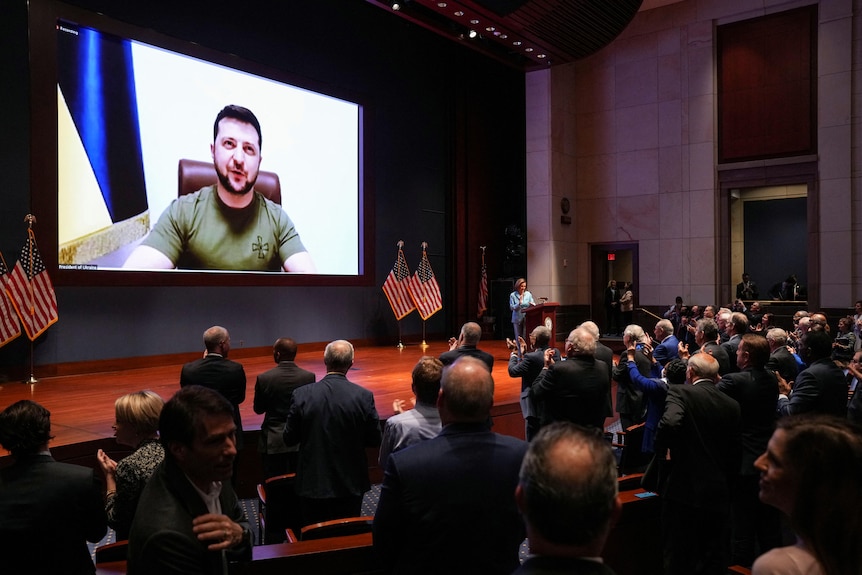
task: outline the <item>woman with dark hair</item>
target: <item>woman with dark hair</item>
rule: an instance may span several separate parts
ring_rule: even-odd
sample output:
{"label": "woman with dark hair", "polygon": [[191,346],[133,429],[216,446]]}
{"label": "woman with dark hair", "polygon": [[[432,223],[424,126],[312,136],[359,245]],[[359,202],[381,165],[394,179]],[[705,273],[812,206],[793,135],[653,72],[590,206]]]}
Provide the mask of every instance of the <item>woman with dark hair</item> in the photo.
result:
{"label": "woman with dark hair", "polygon": [[757,559],[752,568],[753,575],[821,574],[828,575],[859,575],[862,571],[862,491],[862,428],[840,418],[826,415],[787,416],[779,420],[766,451],[754,464],[761,471],[760,500],[786,513],[797,536],[796,545],[773,549]]}
{"label": "woman with dark hair", "polygon": [[525,318],[525,310],[537,303],[530,292],[526,289],[528,284],[524,278],[520,278],[515,282],[514,291],[510,294],[509,301],[509,306],[512,312],[512,316],[511,320],[514,328],[514,341],[517,347],[519,355],[523,354],[521,347],[521,340],[526,335],[524,330]]}
{"label": "woman with dark hair", "polygon": [[135,448],[134,452],[118,462],[114,461],[100,448],[97,453],[97,458],[106,481],[105,507],[109,524],[116,532],[118,540],[128,539],[130,528],[140,496],[146,483],[156,468],[164,459],[164,450],[158,439],[159,418],[164,401],[159,395],[151,391],[140,391],[122,396],[115,401],[115,423],[113,427],[118,444]]}

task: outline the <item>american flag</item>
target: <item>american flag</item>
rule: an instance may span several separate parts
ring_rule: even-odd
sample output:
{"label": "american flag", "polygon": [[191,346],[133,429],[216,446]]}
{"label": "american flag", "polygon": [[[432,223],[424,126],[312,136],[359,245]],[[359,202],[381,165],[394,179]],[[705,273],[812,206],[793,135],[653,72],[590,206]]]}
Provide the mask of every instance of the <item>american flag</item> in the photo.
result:
{"label": "american flag", "polygon": [[8,269],[1,255],[0,256],[0,347],[13,340],[20,335],[21,331],[19,321],[14,308],[7,296],[5,290],[9,280]]}
{"label": "american flag", "polygon": [[422,258],[410,284],[410,292],[413,298],[416,308],[423,320],[427,320],[431,316],[442,308],[442,299],[439,287],[431,267],[423,243],[423,249]]}
{"label": "american flag", "polygon": [[481,269],[481,276],[479,288],[478,303],[478,310],[477,317],[481,317],[483,313],[487,310],[488,286],[486,266],[483,261]]}
{"label": "american flag", "polygon": [[409,274],[409,270],[401,246],[400,242],[396,261],[392,269],[388,275],[382,287],[385,294],[398,321],[415,309],[413,302],[410,295],[409,286],[410,281]]}
{"label": "american flag", "polygon": [[35,242],[35,236],[32,231],[28,229],[28,240],[23,247],[18,261],[8,278],[5,288],[20,317],[25,330],[30,339],[34,340],[50,326],[58,320],[58,311],[56,298],[53,287]]}

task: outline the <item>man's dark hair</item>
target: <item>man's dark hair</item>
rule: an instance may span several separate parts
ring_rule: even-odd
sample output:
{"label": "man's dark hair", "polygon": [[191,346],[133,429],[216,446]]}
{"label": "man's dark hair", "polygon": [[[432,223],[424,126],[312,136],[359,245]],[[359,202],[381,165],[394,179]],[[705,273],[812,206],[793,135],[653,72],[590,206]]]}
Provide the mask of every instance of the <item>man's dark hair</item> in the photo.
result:
{"label": "man's dark hair", "polygon": [[808,331],[803,337],[803,345],[806,351],[804,359],[808,363],[831,356],[832,350],[832,338],[828,332],[824,330],[818,330],[814,331]]}
{"label": "man's dark hair", "polygon": [[0,412],[0,444],[16,458],[37,453],[53,438],[50,434],[50,412],[41,405],[31,400],[19,400]]}
{"label": "man's dark hair", "polygon": [[676,385],[684,384],[686,380],[687,361],[679,358],[674,358],[667,362],[665,366],[665,376],[668,382],[668,383]]}
{"label": "man's dark hair", "polygon": [[718,336],[718,324],[712,319],[706,318],[697,321],[697,330],[700,330],[703,334],[705,342],[715,342]]}
{"label": "man's dark hair", "polygon": [[279,338],[274,345],[274,352],[279,354],[279,361],[292,361],[295,359],[297,352],[297,343],[291,338]]}
{"label": "man's dark hair", "polygon": [[217,139],[219,128],[219,123],[222,119],[227,118],[238,120],[245,123],[251,124],[255,129],[259,138],[259,148],[262,149],[262,137],[260,123],[254,114],[247,108],[240,106],[231,104],[223,108],[218,114],[215,120],[213,128],[213,142]]}
{"label": "man's dark hair", "polygon": [[221,393],[205,387],[196,385],[192,385],[181,388],[165,404],[161,412],[159,422],[160,441],[165,447],[166,456],[170,454],[169,446],[172,441],[188,446],[192,445],[197,434],[205,432],[204,418],[215,415],[226,415],[234,418],[234,407]]}
{"label": "man's dark hair", "polygon": [[738,312],[731,313],[730,322],[733,326],[735,334],[744,334],[748,332],[749,322],[748,317],[744,313]]}
{"label": "man's dark hair", "polygon": [[[524,498],[523,512],[529,524],[551,543],[562,545],[584,545],[594,541],[606,530],[613,514],[618,488],[616,460],[609,444],[598,430],[583,427],[567,422],[556,422],[542,428],[532,441],[522,463],[519,479]],[[560,446],[575,448],[585,447],[592,455],[593,463],[588,472],[578,469],[571,469],[556,462],[555,449]]]}
{"label": "man's dark hair", "polygon": [[429,356],[423,356],[417,363],[412,371],[412,387],[418,401],[427,404],[435,404],[439,393],[443,369],[443,364],[439,359]]}

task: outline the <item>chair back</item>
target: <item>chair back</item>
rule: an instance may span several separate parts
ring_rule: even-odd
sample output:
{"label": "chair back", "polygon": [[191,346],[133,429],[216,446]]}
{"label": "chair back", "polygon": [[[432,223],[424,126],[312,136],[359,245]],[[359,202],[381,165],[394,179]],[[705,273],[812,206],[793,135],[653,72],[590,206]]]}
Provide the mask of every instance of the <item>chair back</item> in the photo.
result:
{"label": "chair back", "polygon": [[[197,191],[206,186],[213,185],[218,182],[218,177],[213,163],[187,159],[180,159],[178,167],[178,196],[189,194]],[[259,171],[257,180],[254,186],[254,190],[260,193],[265,197],[277,204],[281,205],[281,193],[279,176],[273,172]]]}
{"label": "chair back", "polygon": [[128,540],[121,540],[113,543],[100,546],[95,548],[95,563],[98,564],[102,563],[123,561],[127,560]]}
{"label": "chair back", "polygon": [[317,523],[303,527],[300,532],[300,539],[302,541],[358,534],[372,532],[373,522],[374,516],[361,516],[348,518],[338,519]]}
{"label": "chair back", "polygon": [[284,541],[286,536],[285,529],[290,528],[296,532],[301,525],[299,518],[299,501],[295,491],[295,472],[272,477],[257,486],[259,501],[259,523],[261,538],[263,544],[279,543]]}

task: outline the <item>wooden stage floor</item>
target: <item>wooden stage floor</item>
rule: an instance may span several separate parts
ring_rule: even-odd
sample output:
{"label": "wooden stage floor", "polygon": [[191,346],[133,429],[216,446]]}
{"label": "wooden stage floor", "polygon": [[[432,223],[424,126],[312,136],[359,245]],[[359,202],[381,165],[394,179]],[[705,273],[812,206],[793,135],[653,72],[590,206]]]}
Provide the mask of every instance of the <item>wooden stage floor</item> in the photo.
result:
{"label": "wooden stage floor", "polygon": [[[20,399],[31,399],[45,406],[52,414],[53,447],[113,437],[114,400],[123,394],[144,389],[154,390],[167,400],[178,388],[182,362],[127,370],[41,378],[36,384],[5,382],[0,386],[0,410]],[[396,347],[357,347],[354,364],[348,375],[350,380],[372,391],[381,420],[391,416],[393,399],[411,399],[411,370],[422,355],[438,356],[449,348],[444,342],[433,342],[425,346],[414,344],[400,349]],[[503,340],[481,341],[479,347],[494,355],[495,405],[519,403],[520,380],[509,377],[507,371],[509,353]],[[251,350],[236,350],[230,357],[243,364],[247,377],[247,396],[241,407],[244,430],[259,429],[263,416],[253,413],[254,385],[258,374],[275,366],[271,354],[262,350],[260,356],[236,357]],[[315,373],[319,381],[325,374],[322,346],[306,351],[302,345],[296,360],[299,365]]]}

